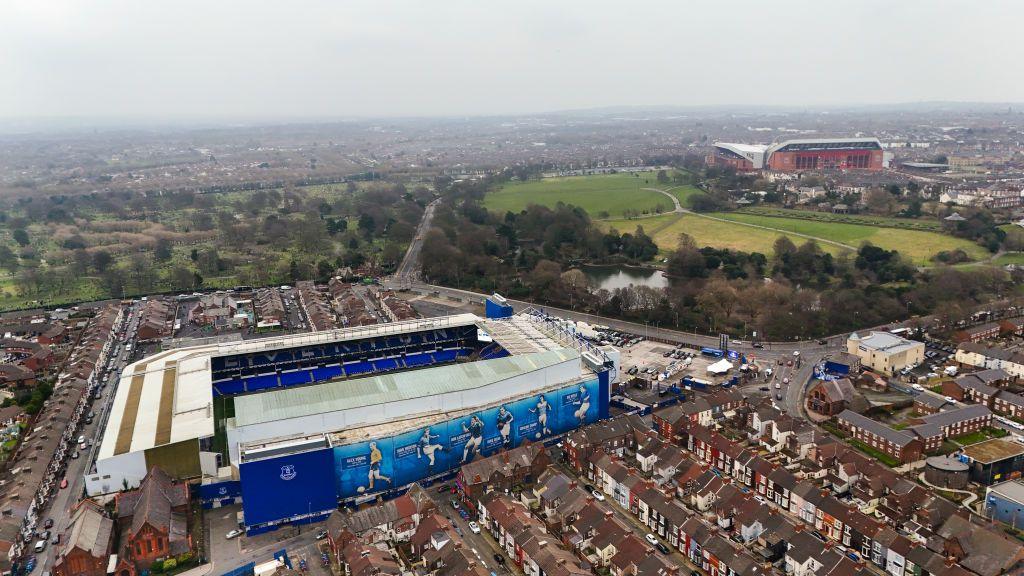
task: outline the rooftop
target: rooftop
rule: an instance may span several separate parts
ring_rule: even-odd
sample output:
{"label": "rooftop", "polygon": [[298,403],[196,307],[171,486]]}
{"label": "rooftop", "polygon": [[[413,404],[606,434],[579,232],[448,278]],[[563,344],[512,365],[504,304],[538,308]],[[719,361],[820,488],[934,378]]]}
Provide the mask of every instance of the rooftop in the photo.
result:
{"label": "rooftop", "polygon": [[985,464],[992,463],[1024,454],[1024,445],[999,439],[992,439],[968,446],[963,449],[963,454],[973,460]]}
{"label": "rooftop", "polygon": [[475,362],[436,367],[349,380],[337,380],[312,385],[235,397],[235,425],[239,427],[394,402],[482,388],[516,376],[536,371],[580,357],[575,350],[564,348],[548,351]]}
{"label": "rooftop", "polygon": [[994,493],[1006,499],[1019,503],[1024,503],[1024,481],[1018,479],[997,484],[990,487],[990,492]]}
{"label": "rooftop", "polygon": [[866,336],[861,336],[854,332],[848,339],[858,341],[860,346],[866,349],[872,349],[886,352],[891,354],[901,352],[919,346],[924,347],[923,343],[902,338],[887,332],[872,331]]}

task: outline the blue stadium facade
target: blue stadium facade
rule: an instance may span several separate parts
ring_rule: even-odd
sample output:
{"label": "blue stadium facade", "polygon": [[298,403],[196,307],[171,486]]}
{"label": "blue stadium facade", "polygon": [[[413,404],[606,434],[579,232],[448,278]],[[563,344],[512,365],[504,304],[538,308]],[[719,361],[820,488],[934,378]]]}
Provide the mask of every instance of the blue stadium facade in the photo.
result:
{"label": "blue stadium facade", "polygon": [[[342,504],[397,496],[413,483],[452,475],[464,463],[531,441],[548,441],[570,430],[608,417],[610,391],[609,370],[597,369],[561,385],[546,385],[538,393],[511,398],[506,402],[481,406],[479,410],[454,410],[450,418],[434,418],[425,425],[386,432],[361,441],[332,444],[329,434],[315,436],[319,439],[246,453],[238,464],[240,483],[231,484],[231,493],[241,493],[246,529],[251,534],[274,529],[284,524],[298,524],[321,520]],[[214,397],[229,397],[334,380],[356,379],[391,372],[500,358],[510,354],[500,343],[480,334],[478,324],[460,326],[238,354],[212,357],[210,365]],[[215,505],[227,499],[217,484],[205,488],[204,504]]]}

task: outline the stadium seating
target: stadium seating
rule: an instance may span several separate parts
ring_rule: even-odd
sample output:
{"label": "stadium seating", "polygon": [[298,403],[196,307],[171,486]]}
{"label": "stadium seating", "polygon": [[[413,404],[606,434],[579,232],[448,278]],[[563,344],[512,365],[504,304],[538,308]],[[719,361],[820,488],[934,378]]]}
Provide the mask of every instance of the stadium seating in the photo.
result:
{"label": "stadium seating", "polygon": [[265,375],[249,377],[243,379],[245,390],[250,392],[278,387],[279,383],[278,377],[275,373],[270,375]]}
{"label": "stadium seating", "polygon": [[280,376],[280,382],[282,386],[291,386],[308,383],[312,381],[312,376],[308,370],[298,370],[300,371],[282,373]]}

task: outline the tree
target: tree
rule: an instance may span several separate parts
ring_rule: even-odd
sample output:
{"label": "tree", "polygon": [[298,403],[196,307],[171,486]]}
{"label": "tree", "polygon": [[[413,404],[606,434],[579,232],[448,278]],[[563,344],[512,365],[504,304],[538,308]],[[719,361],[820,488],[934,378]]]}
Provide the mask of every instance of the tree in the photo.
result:
{"label": "tree", "polygon": [[869,211],[878,214],[886,215],[891,214],[895,205],[895,199],[892,194],[881,188],[872,188],[865,193],[864,201]]}
{"label": "tree", "polygon": [[113,261],[113,256],[108,252],[104,250],[99,250],[93,254],[93,265],[97,272],[102,273],[106,272]]}
{"label": "tree", "polygon": [[173,255],[173,246],[170,240],[166,238],[159,238],[156,242],[154,250],[154,257],[157,261],[164,262],[170,260]]}
{"label": "tree", "polygon": [[6,245],[0,244],[0,267],[12,272],[16,270],[18,266],[18,259],[16,254]]}
{"label": "tree", "polygon": [[175,266],[170,270],[168,280],[172,289],[177,290],[188,290],[194,288],[196,278],[192,271],[183,266]]}
{"label": "tree", "polygon": [[12,234],[13,239],[21,246],[23,247],[27,246],[30,242],[29,236],[26,230],[22,228],[18,228],[13,231]]}

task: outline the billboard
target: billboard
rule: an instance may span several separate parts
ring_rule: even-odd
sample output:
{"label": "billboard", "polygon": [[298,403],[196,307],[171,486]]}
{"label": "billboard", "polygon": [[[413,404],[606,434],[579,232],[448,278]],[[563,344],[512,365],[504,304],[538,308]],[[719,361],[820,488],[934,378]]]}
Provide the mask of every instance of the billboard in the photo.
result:
{"label": "billboard", "polygon": [[536,395],[400,434],[333,448],[337,496],[342,500],[388,490],[455,469],[477,458],[489,456],[502,449],[516,447],[525,439],[537,441],[607,417],[609,392],[607,373],[603,373],[598,378]]}
{"label": "billboard", "polygon": [[287,521],[321,513],[329,513],[337,508],[337,495],[332,471],[334,467],[334,453],[329,447],[316,450],[243,463],[239,466],[245,523],[248,527]]}

